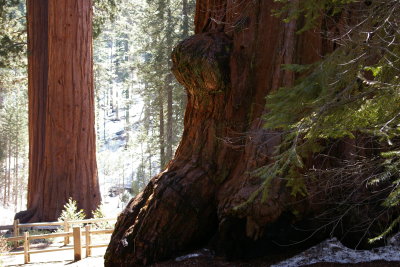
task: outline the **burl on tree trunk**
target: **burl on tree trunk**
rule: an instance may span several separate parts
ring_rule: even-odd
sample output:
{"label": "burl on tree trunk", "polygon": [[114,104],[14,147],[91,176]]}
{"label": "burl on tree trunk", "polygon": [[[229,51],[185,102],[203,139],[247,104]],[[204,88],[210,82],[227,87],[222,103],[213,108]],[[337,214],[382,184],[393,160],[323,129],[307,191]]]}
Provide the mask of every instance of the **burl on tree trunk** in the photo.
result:
{"label": "burl on tree trunk", "polygon": [[[324,237],[333,229],[332,223],[319,220],[320,224],[314,225],[306,218],[323,213],[323,194],[314,194],[307,199],[315,201],[300,201],[291,195],[291,190],[281,178],[271,181],[267,201],[262,202],[260,196],[247,205],[241,206],[260,186],[263,180],[253,174],[255,170],[269,162],[280,139],[279,133],[264,129],[261,117],[268,112],[265,108],[265,95],[283,86],[290,86],[294,80],[294,74],[280,69],[281,65],[290,63],[307,64],[314,62],[333,49],[333,44],[322,38],[322,32],[318,30],[299,35],[295,33],[298,28],[296,22],[284,23],[278,18],[271,16],[271,12],[280,6],[272,0],[245,1],[209,0],[198,0],[195,20],[196,34],[180,43],[173,51],[173,71],[178,81],[185,86],[188,97],[183,136],[174,158],[163,172],[153,178],[143,192],[133,199],[119,217],[105,256],[105,266],[126,266],[143,265],[173,257],[208,244],[213,246],[217,253],[232,257],[245,257],[267,252],[275,243],[286,244],[306,239],[314,231],[318,232],[312,240]],[[345,156],[351,154],[339,146],[335,149]],[[296,231],[295,222],[297,227],[306,226],[309,230]]]}
{"label": "burl on tree trunk", "polygon": [[57,219],[70,196],[78,202],[78,207],[84,209],[88,216],[100,203],[100,193],[97,175],[96,154],[96,144],[94,124],[94,99],[92,53],[92,1],[68,0],[27,0],[28,17],[28,47],[29,55],[28,59],[29,99],[29,140],[30,148],[29,155],[28,210],[15,215],[23,222],[32,221],[53,221]]}

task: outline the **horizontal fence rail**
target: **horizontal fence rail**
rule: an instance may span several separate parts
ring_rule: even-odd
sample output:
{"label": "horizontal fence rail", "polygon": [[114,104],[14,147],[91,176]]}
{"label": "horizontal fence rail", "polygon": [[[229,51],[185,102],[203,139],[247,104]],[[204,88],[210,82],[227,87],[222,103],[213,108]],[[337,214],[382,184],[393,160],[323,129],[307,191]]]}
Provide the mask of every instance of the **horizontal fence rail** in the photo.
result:
{"label": "horizontal fence rail", "polygon": [[[91,256],[91,248],[105,247],[109,244],[92,244],[91,237],[94,235],[111,234],[114,229],[91,229],[91,224],[101,222],[116,221],[116,218],[99,218],[97,219],[92,219],[69,221],[48,222],[20,224],[18,219],[15,221],[13,225],[0,227],[0,230],[14,229],[14,237],[6,238],[6,241],[17,243],[22,240],[23,242],[24,251],[20,252],[10,252],[9,255],[24,255],[24,262],[25,264],[30,262],[30,254],[54,252],[74,249],[74,260],[76,261],[82,259],[82,248],[86,248],[86,257]],[[39,250],[30,250],[30,240],[55,238],[57,237],[64,237],[64,247]],[[45,226],[64,226],[64,232],[50,233],[51,234],[30,235],[29,232],[24,232],[23,236],[19,235],[21,228],[29,228],[42,227]],[[73,237],[74,241],[72,246],[69,246],[69,237]],[[85,228],[83,231],[80,226],[74,226],[77,224],[86,224]],[[85,235],[85,244],[82,246],[82,235]],[[70,231],[72,225],[72,231]]]}
{"label": "horizontal fence rail", "polygon": [[18,227],[21,228],[29,228],[33,227],[48,226],[59,226],[64,225],[64,223],[63,221],[60,221],[56,222],[48,222],[36,223],[32,223],[18,224]]}
{"label": "horizontal fence rail", "polygon": [[12,230],[13,229],[13,225],[2,225],[4,226],[0,226],[0,231],[8,230]]}

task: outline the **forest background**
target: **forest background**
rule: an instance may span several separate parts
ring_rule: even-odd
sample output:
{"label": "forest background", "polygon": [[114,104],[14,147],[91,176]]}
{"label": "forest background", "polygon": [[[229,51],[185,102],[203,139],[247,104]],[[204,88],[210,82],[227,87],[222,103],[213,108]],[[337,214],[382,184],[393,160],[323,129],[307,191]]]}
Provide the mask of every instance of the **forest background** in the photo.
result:
{"label": "forest background", "polygon": [[[180,138],[183,127],[183,117],[186,101],[185,91],[174,79],[171,72],[170,54],[175,44],[192,34],[194,0],[159,0],[155,1],[97,0],[94,3],[94,62],[98,175],[102,194],[107,195],[112,186],[130,189],[133,195],[137,194],[147,183],[150,179],[164,167],[172,157]],[[28,174],[28,149],[27,65],[26,6],[24,0],[0,1],[0,205],[15,212],[25,209]],[[124,199],[130,199],[129,195]]]}

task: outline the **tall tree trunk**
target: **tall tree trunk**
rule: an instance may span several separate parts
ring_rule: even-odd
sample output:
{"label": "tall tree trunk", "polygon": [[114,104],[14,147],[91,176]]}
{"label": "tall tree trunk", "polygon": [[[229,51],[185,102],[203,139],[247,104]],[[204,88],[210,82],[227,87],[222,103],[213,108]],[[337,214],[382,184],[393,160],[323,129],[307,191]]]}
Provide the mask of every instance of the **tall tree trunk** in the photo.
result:
{"label": "tall tree trunk", "polygon": [[[14,212],[16,212],[18,208],[18,199],[20,183],[18,162],[19,152],[19,138],[18,133],[17,136],[15,138],[15,148],[14,167],[14,191],[14,210],[15,208]],[[18,120],[18,113],[17,115],[17,122]]]}
{"label": "tall tree trunk", "polygon": [[[168,73],[165,78],[165,84],[167,95],[167,122],[166,145],[166,160],[168,161],[172,159],[173,153],[173,148],[172,150],[173,144],[173,91],[172,80],[173,78],[171,73]],[[167,16],[167,36],[166,40],[167,44],[166,49],[167,54],[170,54],[172,52],[173,44],[172,45],[173,24],[171,10],[169,0],[167,3],[168,7]],[[171,63],[169,60],[169,65],[171,68]]]}
{"label": "tall tree trunk", "polygon": [[166,79],[167,99],[167,119],[166,150],[166,161],[168,161],[172,159],[173,155],[173,105],[173,88],[171,84],[172,80],[171,82],[172,77],[171,75],[167,75]]}
{"label": "tall tree trunk", "polygon": [[242,257],[268,253],[274,244],[302,240],[305,234],[292,225],[312,216],[323,206],[314,207],[294,197],[285,180],[278,177],[270,182],[266,200],[261,194],[253,195],[265,181],[254,173],[260,167],[272,162],[276,146],[281,142],[280,132],[263,128],[262,116],[268,112],[265,108],[267,94],[283,86],[290,86],[293,82],[294,74],[281,68],[281,64],[309,64],[319,60],[330,47],[319,30],[297,34],[297,22],[286,23],[270,14],[281,5],[272,0],[247,0],[241,1],[219,0],[198,0],[195,19],[195,35],[181,42],[173,52],[173,71],[178,81],[186,87],[188,101],[185,116],[183,136],[174,158],[163,172],[152,179],[143,192],[134,198],[120,215],[105,256],[105,266],[131,266],[147,264],[179,255],[207,244],[212,244],[217,253],[231,257]]}
{"label": "tall tree trunk", "polygon": [[[183,0],[182,3],[182,14],[183,18],[182,27],[182,34],[181,39],[183,40],[189,37],[190,26],[189,25],[189,11],[188,0]],[[185,93],[186,92],[182,92],[180,96],[180,107],[182,110],[182,112],[185,108],[187,104],[187,97]]]}
{"label": "tall tree trunk", "polygon": [[165,133],[164,114],[164,108],[162,87],[160,87],[158,93],[158,101],[159,121],[159,138],[160,158],[160,168],[162,169],[164,168],[166,163],[165,146]]}
{"label": "tall tree trunk", "polygon": [[28,16],[28,48],[29,52],[28,65],[29,95],[29,134],[30,148],[29,155],[28,210],[16,215],[23,221],[52,221],[57,219],[61,212],[65,203],[71,197],[77,201],[79,207],[89,214],[100,204],[100,194],[97,174],[94,117],[94,99],[92,57],[92,1],[68,0],[55,1],[51,0],[27,0]]}
{"label": "tall tree trunk", "polygon": [[188,8],[188,0],[183,0],[182,3],[182,14],[183,18],[182,27],[182,39],[186,39],[189,35],[189,19]]}
{"label": "tall tree trunk", "polygon": [[[10,205],[11,186],[12,184],[11,173],[12,155],[12,140],[10,136],[8,139],[8,163],[7,180],[7,195],[6,200],[7,206]],[[10,134],[12,134],[11,132]]]}
{"label": "tall tree trunk", "polygon": [[[23,200],[24,192],[26,192],[26,189],[24,181],[26,177],[25,175],[24,175],[20,178],[21,182],[22,183],[19,183],[20,188],[19,191],[19,206],[18,210],[22,210],[23,204]],[[26,172],[27,160],[23,159],[21,172],[24,174],[25,174]],[[23,148],[22,154],[25,155],[27,154],[26,148],[24,145]]]}

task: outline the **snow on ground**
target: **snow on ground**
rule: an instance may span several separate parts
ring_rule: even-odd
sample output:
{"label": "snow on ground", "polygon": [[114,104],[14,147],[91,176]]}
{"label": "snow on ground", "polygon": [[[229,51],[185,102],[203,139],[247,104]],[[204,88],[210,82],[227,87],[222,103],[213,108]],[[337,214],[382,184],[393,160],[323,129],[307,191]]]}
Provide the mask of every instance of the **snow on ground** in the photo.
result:
{"label": "snow on ground", "polygon": [[203,249],[194,253],[189,254],[175,258],[175,261],[179,262],[194,258],[201,257],[209,257],[213,256],[213,254],[210,250],[206,249]]}
{"label": "snow on ground", "polygon": [[397,266],[400,261],[400,233],[399,233],[391,238],[388,245],[384,247],[377,248],[370,250],[354,250],[346,247],[335,238],[329,239],[293,257],[278,263],[271,265],[271,263],[260,260],[241,262],[242,261],[233,262],[229,265],[227,261],[220,262],[220,259],[214,257],[212,252],[206,249],[199,250],[186,255],[175,258],[176,266],[186,266],[178,263],[189,263],[196,260],[200,262],[205,259],[212,260],[210,261],[216,264],[212,266],[259,266],[282,267],[290,267],[307,266],[318,263],[359,264],[358,266],[363,266],[363,263],[381,261],[392,262],[393,266]]}
{"label": "snow on ground", "polygon": [[103,200],[103,210],[106,215],[106,217],[118,217],[118,216],[125,206],[125,204],[121,202],[119,196],[112,197],[106,196]]}
{"label": "snow on ground", "polygon": [[351,264],[363,262],[368,262],[380,260],[389,261],[400,261],[400,234],[398,234],[392,238],[387,246],[373,249],[371,250],[354,250],[346,247],[335,238],[329,239],[297,255],[291,258],[271,266],[272,267],[294,267],[312,264],[322,262],[336,263]]}
{"label": "snow on ground", "polygon": [[106,144],[100,147],[100,151],[98,152],[109,151],[114,152],[118,152],[125,142],[124,137],[125,139],[124,124],[125,124],[123,120],[108,120],[106,123]]}
{"label": "snow on ground", "polygon": [[0,220],[0,225],[11,225],[13,224],[14,214],[15,216],[14,208],[5,208],[1,206],[0,207],[0,215],[1,213]]}
{"label": "snow on ground", "polygon": [[[115,186],[120,187],[131,188],[133,180],[137,177],[136,172],[141,162],[140,157],[141,152],[140,147],[140,142],[138,142],[139,132],[137,127],[140,122],[140,116],[143,105],[141,99],[134,99],[135,107],[130,110],[129,114],[131,123],[127,124],[124,116],[120,116],[117,120],[116,115],[111,109],[106,111],[106,120],[98,124],[100,128],[98,129],[97,158],[98,171],[100,187],[103,199],[109,194],[109,189]],[[125,110],[122,109],[118,112],[122,115],[125,114]]]}

